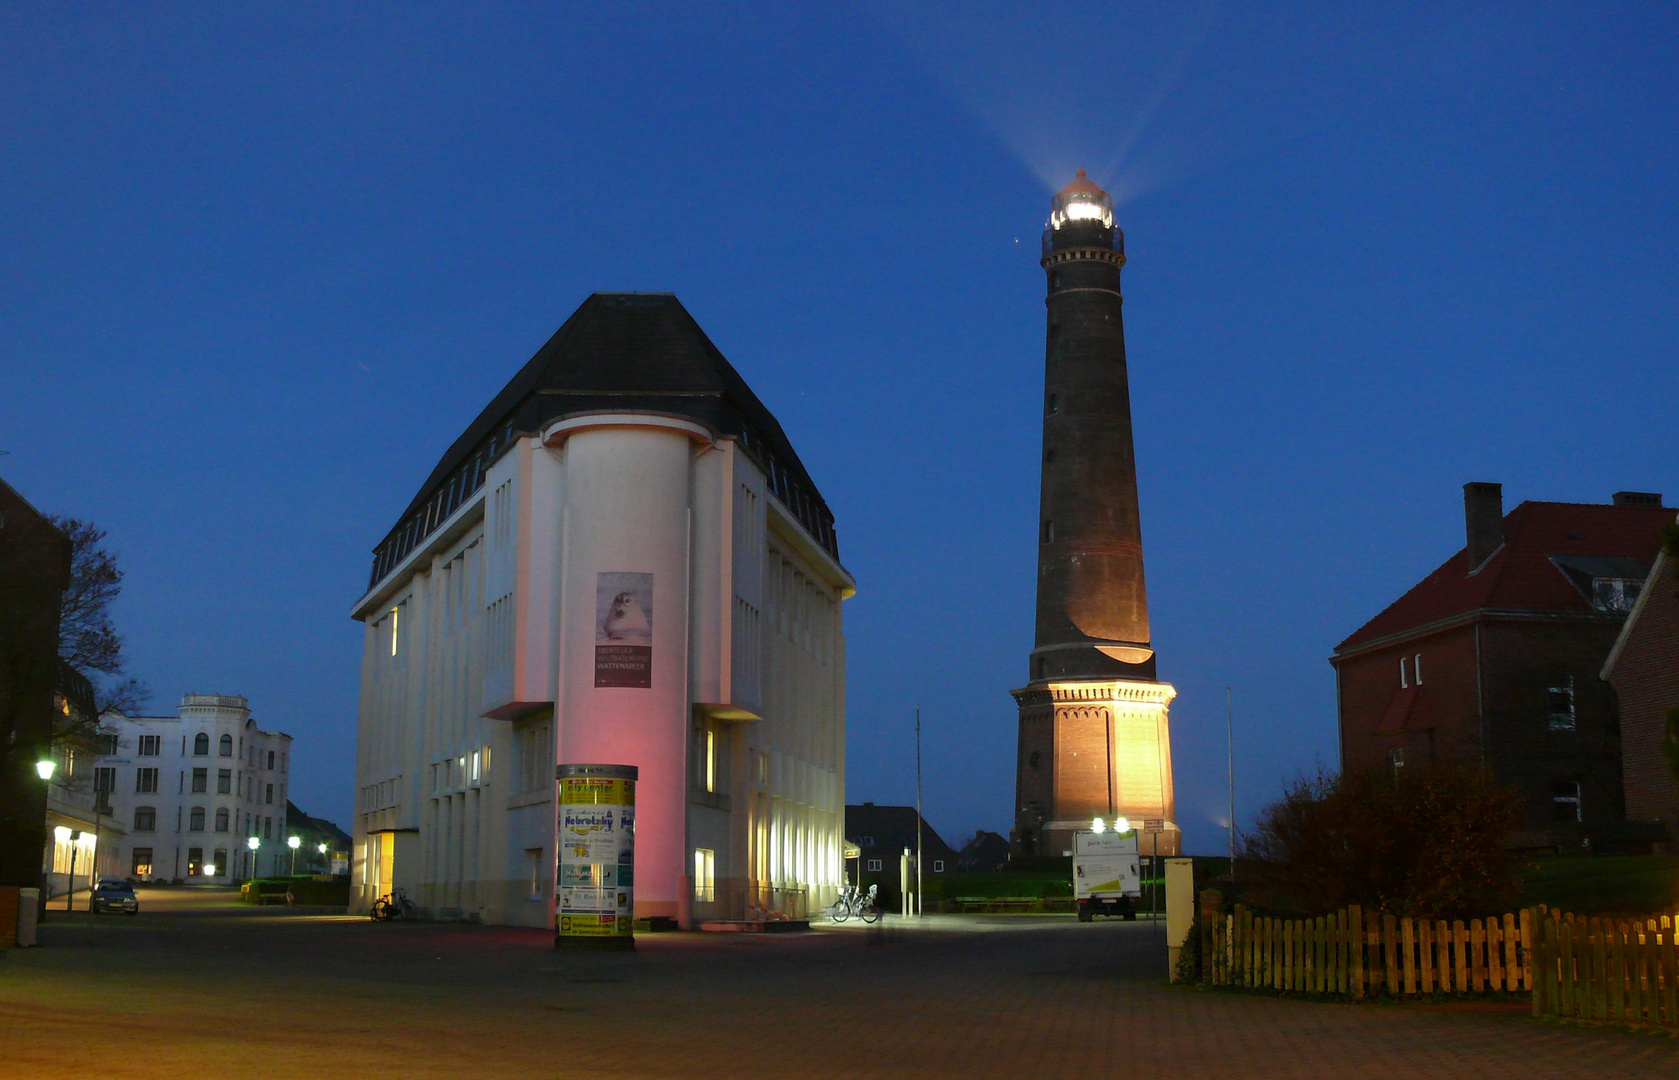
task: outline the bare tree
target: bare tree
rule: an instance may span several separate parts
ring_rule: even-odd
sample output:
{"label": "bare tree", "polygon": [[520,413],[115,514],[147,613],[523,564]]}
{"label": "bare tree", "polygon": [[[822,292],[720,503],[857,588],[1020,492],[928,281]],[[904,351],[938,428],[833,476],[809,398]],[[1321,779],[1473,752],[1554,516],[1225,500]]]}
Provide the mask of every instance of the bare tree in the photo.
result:
{"label": "bare tree", "polygon": [[90,744],[97,733],[98,717],[110,711],[132,716],[144,708],[150,697],[149,688],[141,681],[126,674],[122,651],[123,639],[114,626],[110,610],[121,591],[123,574],[115,555],[101,544],[108,534],[93,523],[70,517],[53,517],[53,523],[70,538],[72,549],[71,580],[62,597],[59,636],[59,657],[92,682],[95,711],[92,717],[67,717],[55,728],[55,740]]}

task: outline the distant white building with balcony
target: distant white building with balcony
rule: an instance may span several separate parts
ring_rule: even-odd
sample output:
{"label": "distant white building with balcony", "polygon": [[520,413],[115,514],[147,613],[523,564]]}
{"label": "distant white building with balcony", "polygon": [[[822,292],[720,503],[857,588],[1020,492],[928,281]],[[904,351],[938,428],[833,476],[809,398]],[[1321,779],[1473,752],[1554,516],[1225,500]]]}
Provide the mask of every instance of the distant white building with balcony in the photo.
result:
{"label": "distant white building with balcony", "polygon": [[147,881],[232,884],[252,876],[251,836],[259,840],[254,865],[258,876],[287,872],[292,854],[284,844],[291,735],[258,729],[243,696],[189,693],[182,696],[177,716],[103,717],[109,751],[95,760],[96,784],[106,791],[112,821],[126,833],[112,841],[102,872]]}

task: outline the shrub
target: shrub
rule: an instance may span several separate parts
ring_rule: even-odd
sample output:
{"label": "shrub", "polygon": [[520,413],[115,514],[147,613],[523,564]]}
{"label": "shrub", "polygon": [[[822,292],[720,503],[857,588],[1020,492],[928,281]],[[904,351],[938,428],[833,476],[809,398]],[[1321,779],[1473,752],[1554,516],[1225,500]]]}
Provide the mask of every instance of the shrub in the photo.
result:
{"label": "shrub", "polygon": [[1280,916],[1311,916],[1352,904],[1403,916],[1460,917],[1510,910],[1521,888],[1521,863],[1506,845],[1521,816],[1517,796],[1480,771],[1447,765],[1389,771],[1381,769],[1300,779],[1260,815],[1257,826],[1244,842],[1246,893],[1256,906]]}

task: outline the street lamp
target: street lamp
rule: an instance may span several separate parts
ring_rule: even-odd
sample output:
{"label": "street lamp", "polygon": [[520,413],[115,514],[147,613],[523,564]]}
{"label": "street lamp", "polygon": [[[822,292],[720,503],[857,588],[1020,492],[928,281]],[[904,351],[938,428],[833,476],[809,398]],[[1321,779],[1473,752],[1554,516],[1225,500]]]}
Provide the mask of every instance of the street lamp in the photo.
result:
{"label": "street lamp", "polygon": [[55,837],[62,840],[68,840],[70,845],[70,860],[66,894],[66,913],[70,912],[73,906],[74,876],[77,848],[80,844],[83,833],[78,830],[73,831],[61,826],[55,829]]}
{"label": "street lamp", "polygon": [[291,850],[291,875],[295,877],[295,866],[296,854],[301,842],[300,837],[293,835],[286,840],[287,845]]}
{"label": "street lamp", "polygon": [[328,851],[328,845],[324,842],[317,845],[317,849],[321,856],[323,861],[322,868],[323,873],[330,872],[330,862],[327,857]]}
{"label": "street lamp", "polygon": [[49,759],[42,759],[37,762],[35,767],[39,778],[45,781],[50,781],[56,769],[56,763]]}
{"label": "street lamp", "polygon": [[261,841],[257,836],[253,835],[247,839],[247,846],[251,854],[251,858],[250,877],[253,883],[256,876],[256,862],[257,854]]}

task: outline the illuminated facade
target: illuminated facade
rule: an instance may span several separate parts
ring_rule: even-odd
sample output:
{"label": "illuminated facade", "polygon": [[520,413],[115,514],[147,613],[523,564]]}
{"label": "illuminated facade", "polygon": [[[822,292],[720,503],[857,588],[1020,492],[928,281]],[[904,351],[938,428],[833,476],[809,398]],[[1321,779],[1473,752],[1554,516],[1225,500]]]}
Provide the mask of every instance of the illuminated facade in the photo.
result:
{"label": "illuminated facade", "polygon": [[[138,880],[198,884],[236,884],[252,876],[287,873],[291,854],[284,844],[292,736],[258,728],[242,695],[183,694],[176,716],[126,717],[109,713],[100,720],[107,751],[92,761],[92,786],[104,792],[108,808],[103,820],[101,872]],[[253,835],[259,842],[254,854],[248,844]]]}
{"label": "illuminated facade", "polygon": [[1056,197],[1043,239],[1041,263],[1049,280],[1036,628],[1027,687],[1012,692],[1020,708],[1016,819],[1010,847],[1019,854],[1059,854],[1070,846],[1070,833],[1090,826],[1094,817],[1125,817],[1142,832],[1142,853],[1177,854],[1180,846],[1174,808],[1168,718],[1174,688],[1156,680],[1155,656],[1150,641],[1122,314],[1121,270],[1125,263],[1123,233],[1113,223],[1111,199],[1081,171]]}
{"label": "illuminated facade", "polygon": [[839,561],[832,517],[777,423],[673,295],[600,293],[588,299],[455,442],[376,553],[369,588],[352,613],[365,624],[352,877],[352,911],[397,887],[435,918],[553,926],[556,764],[620,764],[638,766],[634,913],[681,923],[802,913],[830,903],[841,880],[844,776],[844,651],[840,607],[855,587]]}

